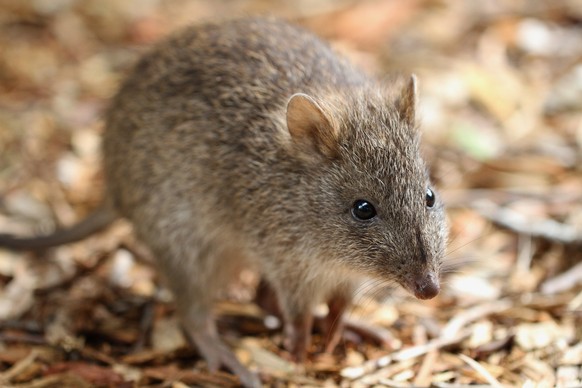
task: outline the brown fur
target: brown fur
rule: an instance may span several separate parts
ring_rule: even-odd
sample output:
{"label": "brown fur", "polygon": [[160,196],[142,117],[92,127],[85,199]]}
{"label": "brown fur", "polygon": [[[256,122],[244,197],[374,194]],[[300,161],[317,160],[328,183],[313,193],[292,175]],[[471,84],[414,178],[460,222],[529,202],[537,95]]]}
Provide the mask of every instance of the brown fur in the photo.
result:
{"label": "brown fur", "polygon": [[[248,19],[193,27],[169,37],[144,56],[122,86],[109,109],[103,142],[108,203],[117,213],[132,222],[138,237],[152,249],[158,264],[174,292],[182,318],[192,334],[211,326],[210,310],[214,295],[245,265],[259,271],[275,291],[292,341],[309,341],[296,333],[316,303],[349,295],[358,277],[367,276],[397,282],[421,298],[435,296],[424,287],[436,287],[447,234],[443,207],[438,197],[435,207],[428,209],[425,198],[430,179],[419,153],[419,133],[414,125],[415,81],[383,85],[356,70],[313,35],[280,21],[265,19]],[[350,209],[357,198],[372,201],[379,215],[368,223],[353,219]],[[303,345],[289,345],[301,354]]]}

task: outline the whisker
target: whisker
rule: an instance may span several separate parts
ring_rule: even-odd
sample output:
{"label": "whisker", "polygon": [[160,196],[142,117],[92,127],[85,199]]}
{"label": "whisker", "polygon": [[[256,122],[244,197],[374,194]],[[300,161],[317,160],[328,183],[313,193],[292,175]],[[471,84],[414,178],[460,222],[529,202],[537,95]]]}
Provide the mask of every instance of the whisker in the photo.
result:
{"label": "whisker", "polygon": [[353,296],[353,300],[355,304],[356,303],[367,294],[369,290],[374,289],[377,285],[382,283],[385,280],[381,279],[373,278],[374,279],[370,279],[363,282],[362,285],[358,286]]}
{"label": "whisker", "polygon": [[445,254],[445,257],[460,250],[461,249],[483,238],[488,236],[488,234],[485,234],[470,240],[461,245],[454,248],[449,248]]}
{"label": "whisker", "polygon": [[463,257],[459,258],[445,260],[441,265],[440,271],[442,275],[446,274],[457,273],[461,272],[464,268],[468,267],[481,261],[481,260],[476,257],[473,258],[469,257]]}

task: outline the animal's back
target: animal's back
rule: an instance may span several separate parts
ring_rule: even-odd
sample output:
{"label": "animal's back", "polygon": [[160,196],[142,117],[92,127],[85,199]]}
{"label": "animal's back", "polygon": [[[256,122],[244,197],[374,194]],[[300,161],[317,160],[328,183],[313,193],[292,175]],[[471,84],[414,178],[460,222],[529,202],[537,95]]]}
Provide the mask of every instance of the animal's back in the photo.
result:
{"label": "animal's back", "polygon": [[318,94],[325,89],[349,89],[365,82],[365,78],[345,61],[337,57],[328,45],[301,29],[278,20],[260,19],[243,19],[231,22],[193,27],[163,41],[141,60],[121,88],[110,109],[104,139],[104,158],[110,196],[123,215],[133,219],[135,207],[152,206],[159,210],[160,196],[169,199],[175,196],[205,194],[221,188],[208,181],[203,184],[196,179],[216,177],[216,184],[235,190],[236,182],[244,173],[246,181],[261,181],[261,176],[253,176],[278,163],[276,138],[284,128],[272,120],[274,112],[281,111],[280,118],[284,119],[285,104],[291,95],[298,92]]}

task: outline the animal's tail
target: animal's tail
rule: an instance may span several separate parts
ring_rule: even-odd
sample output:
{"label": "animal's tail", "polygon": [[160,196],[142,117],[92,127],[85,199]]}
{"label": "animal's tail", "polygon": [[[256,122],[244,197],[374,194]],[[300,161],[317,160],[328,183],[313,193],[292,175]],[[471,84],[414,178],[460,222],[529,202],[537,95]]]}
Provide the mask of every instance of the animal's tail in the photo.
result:
{"label": "animal's tail", "polygon": [[8,234],[0,234],[0,247],[3,247],[15,250],[40,250],[77,241],[85,238],[96,232],[105,228],[118,218],[114,211],[105,206],[101,206],[97,210],[77,224],[66,229],[58,230],[49,235],[36,237],[18,237]]}

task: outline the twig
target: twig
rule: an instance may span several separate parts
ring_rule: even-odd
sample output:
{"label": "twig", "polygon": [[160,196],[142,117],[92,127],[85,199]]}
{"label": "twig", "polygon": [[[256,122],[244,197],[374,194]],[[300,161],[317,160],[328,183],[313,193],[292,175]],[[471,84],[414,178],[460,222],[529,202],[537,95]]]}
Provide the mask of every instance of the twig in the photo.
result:
{"label": "twig", "polygon": [[432,374],[435,367],[435,364],[439,354],[438,350],[434,349],[427,353],[422,362],[418,372],[413,381],[413,386],[429,386],[431,381]]}
{"label": "twig", "polygon": [[459,359],[460,358],[485,378],[485,379],[492,387],[499,388],[503,388],[502,384],[488,371],[479,363],[471,358],[463,354],[458,354]]}
{"label": "twig", "polygon": [[359,335],[370,339],[376,342],[389,347],[394,346],[395,341],[394,337],[390,331],[381,327],[375,326],[366,322],[350,317],[344,317],[343,322],[345,326]]}
{"label": "twig", "polygon": [[488,315],[508,310],[514,304],[509,300],[500,300],[487,304],[479,305],[469,309],[451,319],[444,328],[440,337],[421,345],[415,346],[372,360],[367,361],[361,365],[342,369],[341,374],[342,376],[353,380],[358,379],[374,371],[387,366],[396,361],[402,361],[417,357],[437,349],[460,342],[471,335],[472,330],[468,329],[463,329],[468,323]]}
{"label": "twig", "polygon": [[40,378],[24,384],[18,384],[18,388],[48,388],[61,386],[62,387],[67,387],[90,388],[91,386],[89,383],[79,376],[73,374],[67,373],[63,373],[48,376]]}
{"label": "twig", "polygon": [[502,312],[511,308],[513,304],[510,300],[505,299],[503,300],[496,301],[486,304],[482,304],[465,310],[461,310],[461,312],[451,319],[443,329],[441,337],[444,338],[452,338],[456,336],[459,331],[469,323],[490,314]]}
{"label": "twig", "polygon": [[463,208],[468,206],[472,206],[475,202],[485,200],[493,201],[498,204],[507,203],[527,199],[536,200],[544,203],[553,204],[578,203],[582,200],[582,195],[579,193],[550,192],[542,193],[527,191],[523,191],[496,189],[459,189],[457,190],[442,190],[441,193],[448,208]]}
{"label": "twig", "polygon": [[373,386],[377,384],[387,385],[390,386],[395,386],[392,384],[385,384],[386,381],[388,381],[398,375],[402,377],[402,373],[406,374],[412,371],[413,367],[416,362],[413,358],[405,361],[396,362],[373,373],[368,374],[357,380],[357,382],[366,386]]}
{"label": "twig", "polygon": [[549,219],[544,219],[533,222],[523,215],[510,209],[502,208],[491,201],[487,200],[482,200],[470,206],[477,211],[482,216],[498,225],[511,230],[517,233],[529,235],[533,237],[542,238],[547,240],[565,244],[582,244],[582,233],[572,226],[568,225]]}
{"label": "twig", "polygon": [[518,235],[518,249],[516,265],[516,271],[518,275],[527,274],[530,270],[531,264],[533,257],[534,250],[533,245],[534,245],[532,239],[530,235]]}
{"label": "twig", "polygon": [[553,278],[546,280],[541,286],[541,292],[545,294],[554,294],[560,292],[565,291],[579,284],[582,284],[582,263],[579,263],[565,272],[558,275]]}
{"label": "twig", "polygon": [[30,353],[30,354],[16,363],[9,369],[1,374],[0,375],[0,383],[9,383],[13,379],[19,375],[24,371],[32,364],[33,364],[39,355],[38,351],[34,348]]}
{"label": "twig", "polygon": [[340,373],[342,377],[354,380],[362,377],[374,371],[387,366],[393,362],[398,361],[403,361],[417,357],[427,353],[433,350],[442,348],[462,341],[471,335],[471,330],[464,330],[449,338],[440,337],[430,341],[425,344],[420,345],[401,350],[385,356],[364,362],[363,364],[355,367],[348,367],[343,369]]}
{"label": "twig", "polygon": [[568,306],[567,306],[569,311],[582,311],[582,292],[581,292],[571,300],[568,304]]}

